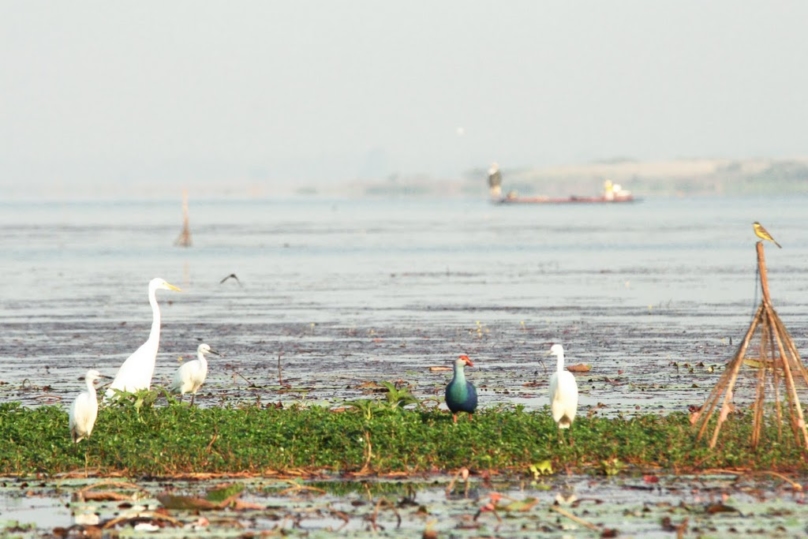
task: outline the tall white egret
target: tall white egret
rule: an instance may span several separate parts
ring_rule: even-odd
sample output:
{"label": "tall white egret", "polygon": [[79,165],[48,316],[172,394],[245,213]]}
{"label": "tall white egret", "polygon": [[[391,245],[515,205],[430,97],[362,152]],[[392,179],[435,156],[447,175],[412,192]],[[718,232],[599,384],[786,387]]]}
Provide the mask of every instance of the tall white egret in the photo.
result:
{"label": "tall white egret", "polygon": [[171,391],[183,395],[188,392],[192,393],[191,406],[193,406],[196,394],[205,381],[208,368],[207,361],[204,355],[209,354],[220,355],[217,351],[211,349],[209,345],[203,343],[198,346],[197,353],[198,359],[186,362],[179,367],[175,373],[171,387]]}
{"label": "tall white egret", "polygon": [[148,291],[149,302],[151,306],[153,315],[151,330],[147,341],[124,361],[105,395],[106,400],[115,397],[114,389],[131,392],[150,388],[151,382],[155,367],[156,357],[159,346],[161,323],[160,310],[156,298],[156,291],[160,289],[167,290],[180,291],[180,289],[160,278],[155,278],[150,281]]}
{"label": "tall white egret", "polygon": [[561,344],[555,344],[551,348],[547,355],[555,354],[557,358],[557,371],[551,375],[549,389],[551,412],[554,420],[560,429],[569,429],[577,413],[578,395],[578,390],[576,381],[572,373],[564,370],[564,350]]}
{"label": "tall white egret", "polygon": [[94,382],[103,376],[96,370],[91,369],[85,374],[86,387],[86,391],[81,392],[72,403],[69,412],[69,427],[72,441],[76,443],[80,442],[83,438],[89,438],[93,429],[97,417],[98,407],[98,402]]}

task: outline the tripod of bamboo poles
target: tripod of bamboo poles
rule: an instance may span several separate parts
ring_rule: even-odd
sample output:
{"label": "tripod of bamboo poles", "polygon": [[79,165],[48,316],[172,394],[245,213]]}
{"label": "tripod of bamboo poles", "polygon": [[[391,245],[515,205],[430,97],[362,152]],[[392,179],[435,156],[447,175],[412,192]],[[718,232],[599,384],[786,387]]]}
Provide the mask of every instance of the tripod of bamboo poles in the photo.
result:
{"label": "tripod of bamboo poles", "polygon": [[183,190],[183,201],[182,205],[183,213],[183,227],[180,234],[174,243],[176,246],[189,247],[192,245],[191,235],[189,223],[188,202],[188,197],[187,190]]}
{"label": "tripod of bamboo poles", "polygon": [[760,335],[755,364],[757,368],[755,400],[753,406],[753,428],[751,442],[753,448],[758,447],[763,423],[767,381],[771,379],[778,430],[778,438],[782,436],[783,414],[779,384],[784,381],[786,410],[790,426],[797,444],[808,454],[808,432],[795,385],[795,377],[800,376],[808,385],[808,371],[802,362],[790,335],[771,304],[770,299],[763,243],[758,241],[756,245],[758,267],[762,292],[762,301],[736,353],[708,397],[695,422],[698,427],[698,440],[706,433],[709,419],[723,396],[719,416],[710,441],[710,449],[714,448],[721,428],[729,413],[733,409],[732,402],[735,386],[740,370],[745,363],[747,350],[757,330]]}

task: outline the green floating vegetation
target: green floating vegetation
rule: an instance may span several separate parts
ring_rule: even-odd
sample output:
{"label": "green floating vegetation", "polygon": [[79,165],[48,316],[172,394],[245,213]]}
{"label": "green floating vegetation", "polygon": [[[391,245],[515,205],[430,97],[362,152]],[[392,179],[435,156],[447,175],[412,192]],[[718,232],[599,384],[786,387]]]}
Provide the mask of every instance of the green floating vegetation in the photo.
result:
{"label": "green floating vegetation", "polygon": [[100,474],[121,473],[137,476],[172,476],[197,473],[260,473],[297,471],[364,472],[370,473],[450,471],[465,467],[473,471],[490,470],[519,473],[576,472],[610,475],[626,471],[664,470],[676,472],[723,468],[789,471],[805,471],[808,466],[786,427],[779,442],[776,425],[766,424],[759,450],[749,448],[751,417],[734,413],[723,426],[717,447],[710,451],[705,440],[697,441],[687,414],[644,415],[628,418],[579,417],[568,432],[559,433],[548,412],[528,412],[520,407],[502,407],[482,411],[453,425],[450,414],[433,408],[401,408],[405,398],[397,394],[387,401],[354,402],[339,411],[317,406],[280,409],[252,407],[197,408],[170,400],[162,407],[143,399],[101,409],[91,438],[75,445],[69,438],[67,412],[60,406],[24,407],[17,403],[0,404],[0,475],[54,474],[85,470],[85,465]]}

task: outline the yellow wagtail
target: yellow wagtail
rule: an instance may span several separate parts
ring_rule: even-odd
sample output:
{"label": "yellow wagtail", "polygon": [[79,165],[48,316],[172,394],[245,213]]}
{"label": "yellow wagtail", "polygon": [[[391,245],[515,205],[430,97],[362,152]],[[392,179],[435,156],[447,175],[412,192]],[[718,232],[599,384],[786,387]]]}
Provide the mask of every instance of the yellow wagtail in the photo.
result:
{"label": "yellow wagtail", "polygon": [[756,236],[762,239],[771,241],[780,248],[782,248],[780,244],[776,241],[760,223],[756,221],[753,224],[753,228]]}

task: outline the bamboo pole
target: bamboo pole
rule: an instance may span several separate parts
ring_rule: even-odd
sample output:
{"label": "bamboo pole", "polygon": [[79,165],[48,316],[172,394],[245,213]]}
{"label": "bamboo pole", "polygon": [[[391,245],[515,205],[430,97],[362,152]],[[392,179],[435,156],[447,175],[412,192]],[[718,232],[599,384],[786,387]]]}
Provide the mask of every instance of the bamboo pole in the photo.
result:
{"label": "bamboo pole", "polygon": [[801,359],[798,351],[789,332],[777,315],[775,315],[775,322],[777,330],[783,335],[785,336],[784,340],[787,350],[791,352],[799,371],[802,376],[807,386],[808,384],[808,368],[806,368]]}
{"label": "bamboo pole", "polygon": [[[797,354],[794,356],[787,354],[782,341],[785,340],[790,344],[789,348],[795,348],[790,336],[771,305],[768,286],[767,271],[763,244],[760,240],[756,246],[763,299],[765,307],[768,325],[771,329],[770,336],[776,340],[777,348],[783,369],[787,394],[789,402],[789,409],[790,415],[789,420],[796,442],[804,448],[808,448],[808,431],[806,427],[801,404],[799,399],[791,370],[791,358],[797,359],[798,371],[802,372],[805,368]],[[800,430],[803,436],[803,440],[800,444]],[[781,329],[785,335],[781,339]],[[775,361],[774,368],[778,367]],[[774,356],[774,349],[771,354]]]}
{"label": "bamboo pole", "polygon": [[[796,419],[792,414],[790,422],[798,445],[802,445],[803,449],[808,449],[808,429],[807,431],[801,404],[797,392],[791,372],[790,362],[785,352],[779,333],[775,332],[775,337],[784,367],[787,390],[790,390],[790,400],[796,414]],[[800,444],[798,431],[802,431],[804,443]]]}
{"label": "bamboo pole", "polygon": [[[709,418],[712,414],[723,392],[728,389],[729,394],[734,388],[735,382],[747,348],[756,328],[760,321],[763,305],[761,304],[744,338],[740,344],[737,352],[717,384],[711,393],[701,411],[699,419],[702,423],[696,438],[700,439],[705,434],[707,427]],[[720,428],[720,422],[717,428]]]}
{"label": "bamboo pole", "polygon": [[188,195],[187,190],[183,190],[183,200],[182,204],[183,216],[183,227],[179,236],[175,241],[175,245],[183,247],[190,247],[192,244],[189,222],[188,201]]}
{"label": "bamboo pole", "polygon": [[782,423],[783,419],[782,414],[781,399],[780,395],[779,386],[780,381],[779,372],[775,369],[772,374],[775,398],[775,407],[777,423],[778,435],[778,440],[782,440]]}
{"label": "bamboo pole", "polygon": [[[771,323],[763,327],[767,330],[767,339],[769,347],[772,352],[772,377],[775,395],[775,406],[777,422],[778,436],[778,440],[782,440],[782,423],[783,419],[781,405],[781,401],[779,389],[779,385],[781,380],[780,374],[780,369],[777,360],[774,356],[775,347],[774,338],[774,332],[777,330],[776,327],[772,328]],[[775,313],[774,321],[779,320]],[[761,342],[765,339],[762,333]],[[781,363],[784,358],[780,358]]]}
{"label": "bamboo pole", "polygon": [[[765,399],[765,381],[767,369],[763,362],[760,369],[758,370],[756,396],[754,404],[753,419],[752,448],[756,448],[759,442],[761,429],[762,425]],[[764,347],[761,343],[760,350],[760,357],[764,358]]]}
{"label": "bamboo pole", "polygon": [[763,304],[769,305],[770,301],[768,285],[767,272],[765,261],[764,247],[762,241],[758,241],[756,245],[758,269],[759,271],[763,300]]}
{"label": "bamboo pole", "polygon": [[[760,360],[760,366],[757,377],[756,394],[753,411],[752,447],[756,448],[759,442],[762,429],[765,406],[765,388],[767,373],[771,365],[773,375],[776,369],[773,360],[773,355],[767,351],[767,336],[770,335],[770,329],[767,323],[765,309],[762,315],[763,322],[760,325],[760,338],[758,344],[758,356]],[[772,345],[768,350],[774,350]]]}
{"label": "bamboo pole", "polygon": [[[697,438],[701,439],[707,429],[709,419],[724,395],[721,410],[710,441],[710,448],[714,448],[721,428],[730,410],[736,383],[746,356],[747,350],[756,331],[760,329],[760,341],[757,347],[759,370],[756,376],[756,387],[753,408],[753,424],[751,442],[752,448],[758,448],[764,425],[767,380],[772,380],[779,439],[782,437],[783,412],[781,402],[785,403],[790,427],[798,446],[802,448],[804,454],[808,459],[808,430],[794,379],[799,375],[808,386],[808,368],[803,364],[792,338],[771,304],[763,242],[757,242],[756,249],[759,275],[762,294],[762,300],[736,353],[707,399],[694,423],[701,422]],[[785,386],[785,396],[781,398],[779,387],[781,379]]]}
{"label": "bamboo pole", "polygon": [[717,442],[718,435],[725,420],[730,403],[734,395],[734,386],[737,379],[737,375],[742,361],[738,361],[737,365],[729,387],[727,388],[719,414],[719,418],[710,441],[710,449],[714,448]]}

